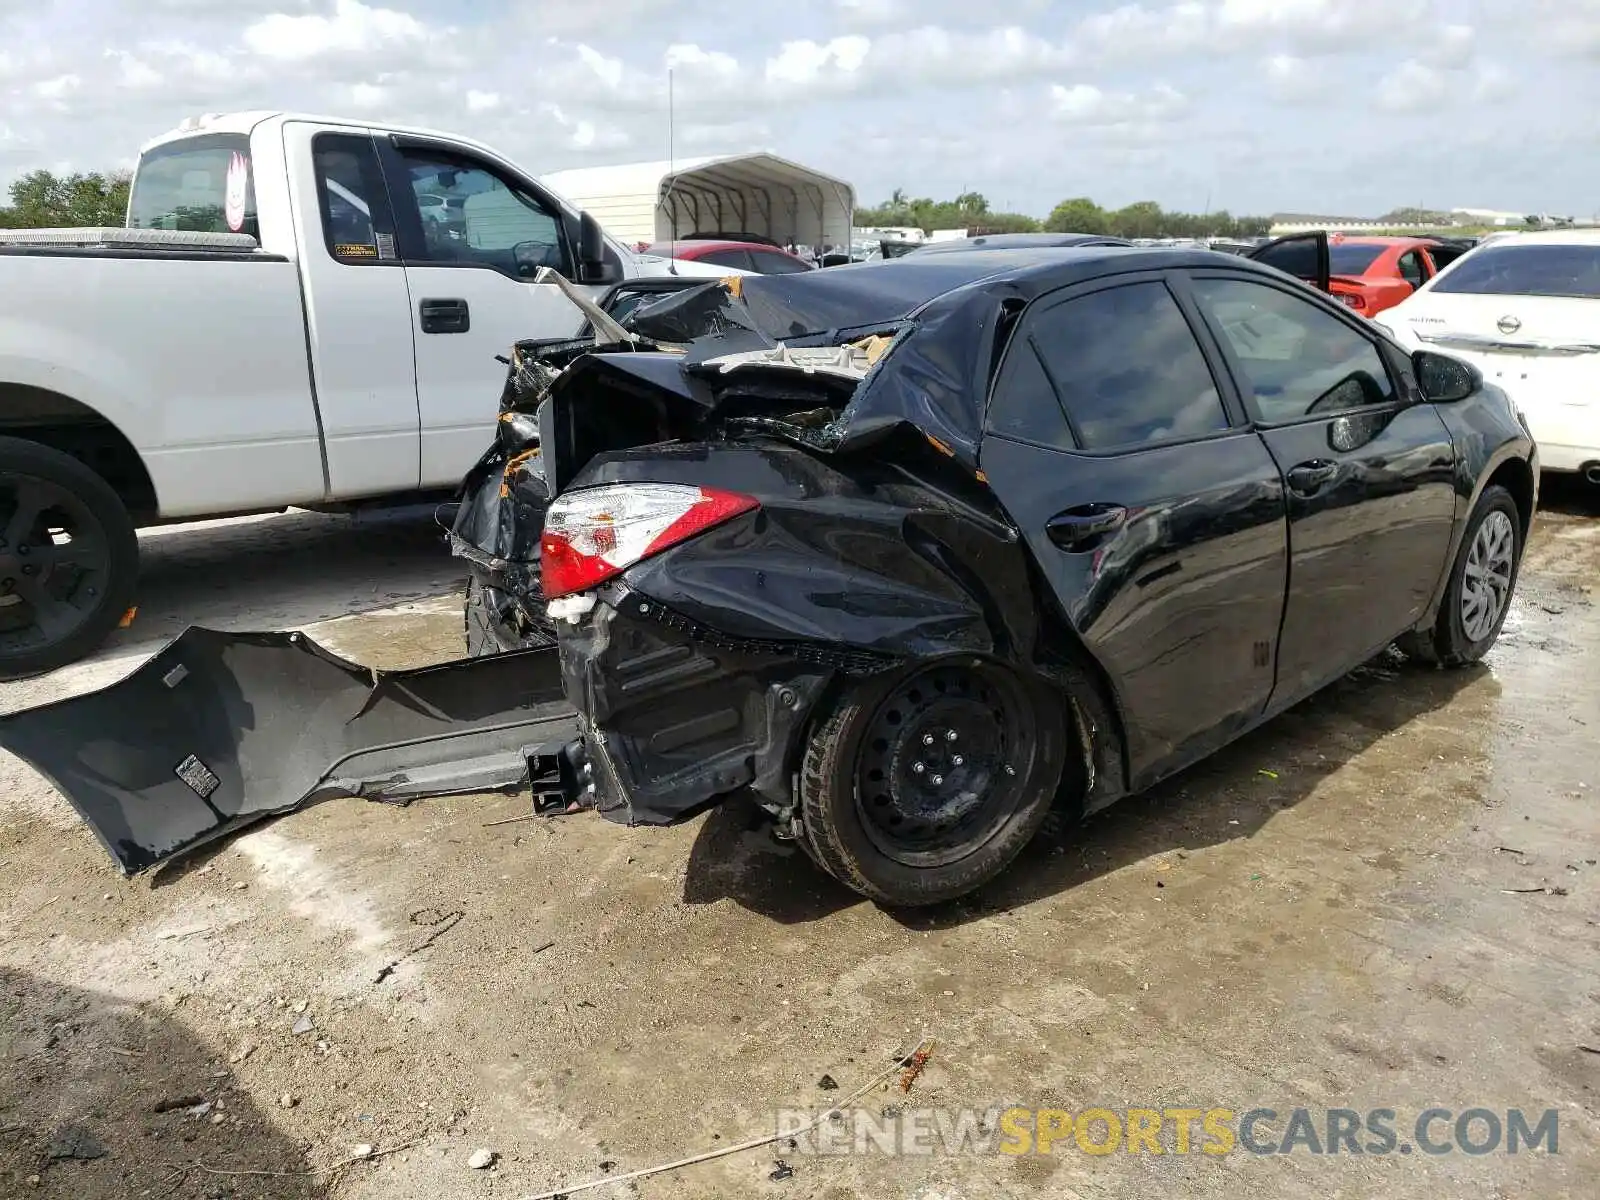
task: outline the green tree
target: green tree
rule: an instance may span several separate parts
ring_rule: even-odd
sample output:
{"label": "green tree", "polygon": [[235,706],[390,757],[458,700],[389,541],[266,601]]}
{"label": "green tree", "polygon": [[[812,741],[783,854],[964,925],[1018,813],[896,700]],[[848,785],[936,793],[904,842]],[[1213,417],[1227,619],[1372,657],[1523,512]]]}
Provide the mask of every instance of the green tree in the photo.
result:
{"label": "green tree", "polygon": [[1090,234],[1106,234],[1108,226],[1107,215],[1099,205],[1084,196],[1063,201],[1056,205],[1044,222],[1044,229],[1053,232],[1066,232]]}
{"label": "green tree", "polygon": [[0,208],[0,227],[25,228],[120,226],[124,221],[131,175],[125,171],[80,173],[61,177],[42,169],[24,175],[10,185],[10,207]]}
{"label": "green tree", "polygon": [[1142,201],[1127,206],[1109,215],[1109,231],[1124,238],[1156,238],[1162,236],[1167,224],[1167,216],[1154,201]]}

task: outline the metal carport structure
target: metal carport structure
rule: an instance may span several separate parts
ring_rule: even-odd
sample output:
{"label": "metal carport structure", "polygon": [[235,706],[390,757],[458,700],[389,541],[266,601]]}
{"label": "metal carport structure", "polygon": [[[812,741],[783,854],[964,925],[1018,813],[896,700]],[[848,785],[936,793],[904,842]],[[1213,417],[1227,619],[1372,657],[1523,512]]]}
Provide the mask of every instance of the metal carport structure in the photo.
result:
{"label": "metal carport structure", "polygon": [[628,245],[679,239],[695,232],[740,231],[763,235],[785,245],[847,245],[850,241],[855,195],[853,187],[847,182],[765,151],[731,155],[570,170],[544,176],[541,182],[594,215],[610,235]]}

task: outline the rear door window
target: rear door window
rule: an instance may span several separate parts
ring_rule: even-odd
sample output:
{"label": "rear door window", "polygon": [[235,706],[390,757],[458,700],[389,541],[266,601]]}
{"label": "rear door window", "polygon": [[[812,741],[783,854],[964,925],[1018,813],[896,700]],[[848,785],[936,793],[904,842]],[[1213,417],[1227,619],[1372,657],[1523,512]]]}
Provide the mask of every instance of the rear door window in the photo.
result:
{"label": "rear door window", "polygon": [[215,233],[241,233],[260,239],[249,139],[246,135],[225,134],[185,138],[153,148],[140,158],[131,189],[127,224],[132,228]]}
{"label": "rear door window", "polygon": [[1170,291],[1160,281],[1118,285],[1069,299],[1026,320],[1019,332],[1032,344],[1070,424],[1075,443],[1088,451],[1115,451],[1223,432],[1230,426],[1223,402],[1195,335]]}

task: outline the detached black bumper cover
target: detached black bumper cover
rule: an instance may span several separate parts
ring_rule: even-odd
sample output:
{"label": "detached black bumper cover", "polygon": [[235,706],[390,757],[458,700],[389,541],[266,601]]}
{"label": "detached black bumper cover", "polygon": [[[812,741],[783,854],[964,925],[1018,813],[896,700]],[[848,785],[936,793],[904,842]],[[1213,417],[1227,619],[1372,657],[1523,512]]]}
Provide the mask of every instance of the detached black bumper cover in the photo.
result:
{"label": "detached black bumper cover", "polygon": [[345,796],[404,801],[427,795],[457,794],[514,787],[528,781],[530,760],[576,738],[577,718],[563,697],[557,652],[551,647],[458,661],[410,671],[380,672],[347,662],[298,633],[226,633],[193,627],[125,679],[97,692],[0,718],[0,745],[35,765],[77,809],[125,873],[138,872],[229,832],[317,799]]}

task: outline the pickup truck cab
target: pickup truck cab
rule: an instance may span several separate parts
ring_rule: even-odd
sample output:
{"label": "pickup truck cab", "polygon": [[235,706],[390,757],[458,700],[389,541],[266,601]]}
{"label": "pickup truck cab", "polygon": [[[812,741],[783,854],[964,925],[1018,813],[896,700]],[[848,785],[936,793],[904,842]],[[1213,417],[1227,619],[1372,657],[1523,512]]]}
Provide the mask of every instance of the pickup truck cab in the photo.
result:
{"label": "pickup truck cab", "polygon": [[455,487],[492,436],[504,369],[497,357],[520,339],[571,336],[582,322],[561,281],[593,294],[626,279],[671,275],[725,276],[739,272],[635,254],[605,236],[598,223],[486,145],[443,133],[292,114],[255,112],[200,117],[144,146],[132,185],[125,229],[0,232],[0,677],[46,670],[91,652],[134,602],[138,525],[283,509],[384,501]]}

